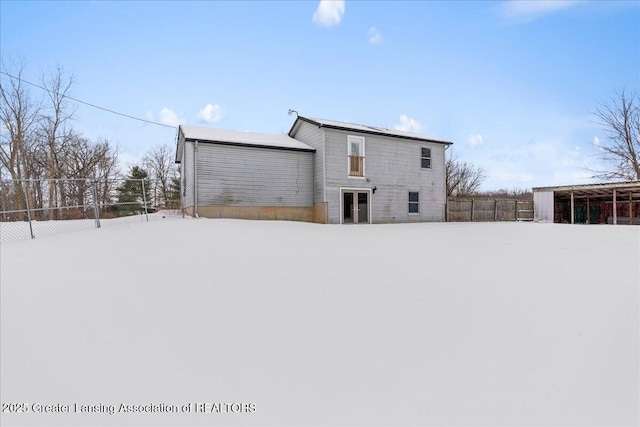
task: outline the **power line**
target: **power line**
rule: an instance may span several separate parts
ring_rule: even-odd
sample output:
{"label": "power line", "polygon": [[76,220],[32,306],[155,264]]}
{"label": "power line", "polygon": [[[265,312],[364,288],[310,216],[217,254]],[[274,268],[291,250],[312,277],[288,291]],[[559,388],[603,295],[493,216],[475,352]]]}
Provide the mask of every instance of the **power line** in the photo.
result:
{"label": "power line", "polygon": [[57,92],[51,90],[45,87],[33,83],[23,79],[9,74],[1,70],[0,73],[12,78],[53,94],[57,95],[88,106],[118,115],[150,124],[171,128],[175,130],[177,128],[174,126],[168,125],[144,119],[119,112],[93,104],[77,99],[67,95],[63,95]]}

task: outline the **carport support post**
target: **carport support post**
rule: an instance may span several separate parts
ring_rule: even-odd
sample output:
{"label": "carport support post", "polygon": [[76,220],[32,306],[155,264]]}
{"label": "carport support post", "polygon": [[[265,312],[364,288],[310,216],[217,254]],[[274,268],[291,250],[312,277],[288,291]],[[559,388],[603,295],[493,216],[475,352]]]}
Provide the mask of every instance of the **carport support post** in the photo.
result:
{"label": "carport support post", "polygon": [[496,198],[494,201],[494,222],[497,221],[497,208],[498,202]]}
{"label": "carport support post", "polygon": [[518,200],[515,200],[515,221],[518,221]]}
{"label": "carport support post", "polygon": [[574,224],[575,218],[574,199],[574,194],[572,189],[570,193],[571,199],[571,203],[570,201],[571,209],[571,224]]}
{"label": "carport support post", "polygon": [[616,225],[617,225],[617,207],[616,190],[614,187],[613,192],[613,224]]}
{"label": "carport support post", "polygon": [[632,194],[630,191],[629,196],[629,206],[628,210],[629,216],[629,225],[632,225],[633,223],[632,218],[633,220],[632,205]]}
{"label": "carport support post", "polygon": [[587,197],[586,201],[587,209],[587,224],[590,224],[590,202],[588,194]]}

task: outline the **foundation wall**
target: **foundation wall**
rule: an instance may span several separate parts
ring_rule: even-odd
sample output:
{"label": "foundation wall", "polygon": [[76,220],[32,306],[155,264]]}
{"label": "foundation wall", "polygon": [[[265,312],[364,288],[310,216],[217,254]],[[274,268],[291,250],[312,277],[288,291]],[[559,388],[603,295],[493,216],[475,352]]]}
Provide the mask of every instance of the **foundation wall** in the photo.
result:
{"label": "foundation wall", "polygon": [[[289,207],[257,206],[253,207],[241,206],[198,206],[198,216],[208,218],[246,219],[253,220],[271,220],[298,221],[320,223],[327,223],[327,203],[316,203],[310,207]],[[186,207],[185,212],[189,216],[194,216],[194,207]]]}

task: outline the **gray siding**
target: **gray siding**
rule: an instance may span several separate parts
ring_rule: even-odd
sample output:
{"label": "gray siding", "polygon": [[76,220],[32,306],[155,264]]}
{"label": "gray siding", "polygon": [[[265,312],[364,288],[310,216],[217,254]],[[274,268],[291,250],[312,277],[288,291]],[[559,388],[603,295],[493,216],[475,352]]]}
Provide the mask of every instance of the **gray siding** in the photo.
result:
{"label": "gray siding", "polygon": [[194,147],[193,142],[183,142],[183,157],[181,160],[181,185],[183,201],[183,207],[187,208],[194,206]]}
{"label": "gray siding", "polygon": [[[349,132],[325,128],[326,156],[326,189],[329,208],[329,223],[340,223],[340,188],[377,188],[376,193],[372,195],[371,206],[373,223],[396,222],[444,221],[445,192],[445,144],[414,141],[353,132]],[[366,178],[348,178],[347,135],[365,136],[365,170]],[[408,194],[412,190],[420,193],[420,213],[416,215],[408,215]],[[431,148],[432,160],[430,169],[421,169],[421,147]]]}
{"label": "gray siding", "polygon": [[198,143],[198,206],[280,206],[305,207],[313,205],[313,152],[305,152],[223,145],[207,143]]}
{"label": "gray siding", "polygon": [[296,139],[305,143],[315,148],[316,152],[314,162],[314,202],[324,202],[324,145],[324,130],[313,124],[303,121],[299,121],[297,126],[292,135]]}

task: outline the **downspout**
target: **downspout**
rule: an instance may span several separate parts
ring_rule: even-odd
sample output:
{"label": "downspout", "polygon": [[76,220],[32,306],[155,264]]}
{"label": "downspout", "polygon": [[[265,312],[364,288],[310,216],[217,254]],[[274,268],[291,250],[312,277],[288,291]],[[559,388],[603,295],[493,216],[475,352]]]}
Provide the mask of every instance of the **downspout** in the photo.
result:
{"label": "downspout", "polygon": [[[323,202],[325,203],[327,202],[326,191],[326,132],[322,128],[320,125],[320,129],[322,133],[323,138],[323,160],[322,158],[323,164]],[[327,213],[327,222],[328,220],[328,211]]]}
{"label": "downspout", "polygon": [[181,155],[180,172],[180,183],[181,187],[180,196],[180,201],[183,219],[184,218],[186,209],[186,163],[186,140],[183,140],[182,147],[183,147]]}
{"label": "downspout", "polygon": [[316,201],[316,191],[315,193],[316,185],[316,181],[315,164],[316,160],[317,150],[313,154],[311,172],[312,170],[312,189],[311,193],[312,197],[311,196],[312,206],[312,214],[313,212],[312,221],[314,223],[316,223],[316,214],[317,210]]}
{"label": "downspout", "polygon": [[194,141],[194,216],[199,219],[198,210],[198,185],[197,162],[197,153],[198,141]]}
{"label": "downspout", "polygon": [[445,165],[444,194],[444,204],[443,208],[444,212],[443,214],[445,223],[449,221],[449,219],[448,198],[447,193],[447,186],[446,165],[447,160],[446,157],[446,152],[448,148],[450,148],[451,144],[447,144],[444,149],[445,153],[444,154]]}

